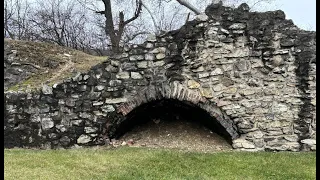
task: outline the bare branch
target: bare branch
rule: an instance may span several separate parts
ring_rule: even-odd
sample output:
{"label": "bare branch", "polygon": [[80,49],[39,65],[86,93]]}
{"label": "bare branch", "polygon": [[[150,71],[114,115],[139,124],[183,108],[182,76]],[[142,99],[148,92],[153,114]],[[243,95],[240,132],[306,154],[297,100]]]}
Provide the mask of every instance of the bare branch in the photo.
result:
{"label": "bare branch", "polygon": [[103,15],[105,14],[105,11],[95,11],[95,13]]}
{"label": "bare branch", "polygon": [[249,9],[253,9],[253,7],[263,2],[268,3],[272,3],[270,2],[274,0],[256,0],[253,5],[251,5]]}
{"label": "bare branch", "polygon": [[156,21],[153,15],[152,14],[152,13],[146,5],[146,4],[141,1],[142,2],[142,6],[146,9],[151,17],[152,20],[154,25],[156,34],[160,31],[160,29],[156,22]]}
{"label": "bare branch", "polygon": [[186,22],[184,23],[187,23],[189,21],[190,11],[187,15]]}
{"label": "bare branch", "polygon": [[141,32],[136,33],[132,35],[131,34],[131,38],[129,35],[126,35],[126,39],[127,38],[125,41],[125,43],[129,43],[130,41],[134,39],[138,36],[140,35],[149,34],[149,32],[145,31],[143,31]]}
{"label": "bare branch", "polygon": [[188,2],[184,0],[176,0],[178,3],[186,7],[192,11],[197,15],[200,14],[200,10],[199,10]]}
{"label": "bare branch", "polygon": [[133,17],[125,21],[124,20],[124,25],[125,25],[133,21],[138,18],[139,14],[141,13],[142,7],[142,1],[140,0],[138,0],[137,5],[137,7]]}

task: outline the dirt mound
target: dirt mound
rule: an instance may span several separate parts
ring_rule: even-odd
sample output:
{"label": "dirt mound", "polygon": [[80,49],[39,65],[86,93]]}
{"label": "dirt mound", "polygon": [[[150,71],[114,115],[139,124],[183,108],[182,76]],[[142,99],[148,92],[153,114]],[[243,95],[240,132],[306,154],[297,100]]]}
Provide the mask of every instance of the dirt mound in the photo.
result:
{"label": "dirt mound", "polygon": [[44,84],[47,84],[51,85],[73,76],[77,73],[86,71],[95,65],[107,59],[107,57],[97,56],[93,56],[77,50],[48,43],[23,41],[4,39],[4,90],[16,91],[21,90],[23,91],[29,89],[31,90],[39,88]]}
{"label": "dirt mound", "polygon": [[115,147],[116,146],[127,145],[135,147],[142,147],[140,146],[155,148],[172,148],[187,151],[206,152],[225,151],[232,150],[231,145],[223,138],[217,134],[211,131],[202,125],[195,122],[189,122],[180,120],[172,121],[157,121],[150,121],[142,125],[138,125],[124,135],[113,143]]}

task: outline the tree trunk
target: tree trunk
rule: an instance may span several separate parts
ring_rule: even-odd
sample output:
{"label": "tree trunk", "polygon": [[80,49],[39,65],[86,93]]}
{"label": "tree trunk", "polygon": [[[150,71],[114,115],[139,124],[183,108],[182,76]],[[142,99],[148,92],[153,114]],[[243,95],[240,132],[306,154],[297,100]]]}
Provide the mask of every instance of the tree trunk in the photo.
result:
{"label": "tree trunk", "polygon": [[137,5],[136,10],[134,16],[129,19],[125,21],[123,12],[119,12],[119,21],[118,30],[115,30],[114,26],[113,19],[111,4],[110,0],[102,0],[104,4],[105,8],[105,10],[103,11],[96,11],[96,13],[103,14],[104,14],[105,18],[106,18],[105,25],[105,31],[106,35],[110,37],[112,52],[114,53],[118,53],[121,51],[120,46],[120,41],[124,31],[125,26],[129,23],[133,21],[138,18],[138,17],[141,12],[142,5],[142,1],[141,0],[137,1]]}
{"label": "tree trunk", "polygon": [[111,4],[110,0],[103,0],[104,5],[105,7],[104,14],[106,19],[105,24],[105,29],[106,35],[110,37],[112,51],[116,53],[119,52],[119,42],[117,40],[117,36],[115,32],[113,20],[112,10],[111,8]]}

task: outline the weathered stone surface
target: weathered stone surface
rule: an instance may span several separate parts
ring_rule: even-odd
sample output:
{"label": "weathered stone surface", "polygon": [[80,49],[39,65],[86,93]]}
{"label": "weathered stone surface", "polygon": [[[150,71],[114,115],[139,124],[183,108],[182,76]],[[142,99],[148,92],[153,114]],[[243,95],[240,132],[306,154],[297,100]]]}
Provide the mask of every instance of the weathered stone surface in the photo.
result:
{"label": "weathered stone surface", "polygon": [[49,95],[53,93],[52,87],[51,87],[47,85],[43,85],[42,88],[42,93],[46,95]]}
{"label": "weathered stone surface", "polygon": [[260,131],[253,131],[255,132],[250,132],[246,135],[249,137],[253,137],[251,138],[257,139],[262,138],[264,135],[265,134]]}
{"label": "weathered stone surface", "polygon": [[44,130],[52,128],[54,125],[54,123],[51,118],[42,118],[41,121],[42,129],[44,129]]}
{"label": "weathered stone surface", "polygon": [[144,56],[142,55],[133,55],[129,57],[129,60],[132,61],[143,60],[144,58]]}
{"label": "weathered stone surface", "polygon": [[166,63],[163,61],[157,61],[153,62],[149,62],[148,65],[150,67],[160,67],[164,65]]}
{"label": "weathered stone surface", "polygon": [[64,132],[68,131],[67,130],[66,126],[62,124],[57,125],[55,126],[58,131],[63,133]]}
{"label": "weathered stone surface", "polygon": [[95,87],[96,92],[97,91],[101,91],[104,90],[105,86],[99,85]]}
{"label": "weathered stone surface", "polygon": [[273,112],[281,112],[279,113],[284,112],[285,112],[289,109],[288,108],[285,104],[279,104],[281,103],[277,104],[274,104],[273,108]]}
{"label": "weathered stone surface", "polygon": [[120,65],[122,70],[126,71],[137,70],[136,63],[132,62],[127,62],[123,63]]}
{"label": "weathered stone surface", "polygon": [[74,99],[70,98],[69,98],[65,101],[65,105],[70,107],[74,107],[76,104]]}
{"label": "weathered stone surface", "polygon": [[92,133],[96,133],[98,130],[98,128],[94,127],[85,127],[84,129],[85,133],[89,133],[87,134]]}
{"label": "weathered stone surface", "polygon": [[91,137],[87,135],[83,135],[85,134],[81,135],[77,140],[77,143],[80,144],[85,144],[90,142],[91,141]]}
{"label": "weathered stone surface", "polygon": [[255,147],[255,145],[251,142],[241,138],[233,140],[233,145],[232,143],[233,148],[241,148],[250,149],[254,149]]}
{"label": "weathered stone surface", "polygon": [[232,24],[230,27],[229,25],[229,29],[234,30],[245,29],[246,28],[246,24],[242,23],[236,23]]}
{"label": "weathered stone surface", "polygon": [[93,106],[98,106],[103,105],[103,102],[101,101],[95,101],[94,103],[93,101]]}
{"label": "weathered stone surface", "polygon": [[84,112],[80,112],[79,115],[79,117],[86,119],[91,119],[92,117],[92,115],[88,113]]}
{"label": "weathered stone surface", "polygon": [[60,141],[62,145],[67,146],[70,142],[71,141],[69,137],[65,136],[64,136],[61,138],[60,138],[59,142]]}
{"label": "weathered stone surface", "polygon": [[128,72],[121,72],[119,73],[115,76],[119,79],[129,79],[130,77]]}
{"label": "weathered stone surface", "polygon": [[202,88],[201,91],[202,96],[208,98],[213,98],[213,94],[211,88]]}
{"label": "weathered stone surface", "polygon": [[301,144],[302,143],[310,145],[316,145],[316,140],[314,139],[303,139],[305,140],[301,140]]}
{"label": "weathered stone surface", "polygon": [[252,95],[256,93],[257,92],[253,89],[242,89],[244,90],[240,90],[240,94],[244,95],[245,96]]}
{"label": "weathered stone surface", "polygon": [[165,58],[165,54],[164,53],[160,53],[156,55],[156,59],[160,60],[161,59]]}
{"label": "weathered stone surface", "polygon": [[147,43],[145,47],[149,49],[154,47],[152,43]]}
{"label": "weathered stone surface", "polygon": [[221,101],[221,100],[217,102],[217,106],[219,107],[228,105],[232,103],[233,102],[227,101]]}
{"label": "weathered stone surface", "polygon": [[137,65],[138,68],[147,68],[148,66],[148,62],[144,61],[140,61],[142,62],[138,62]]}
{"label": "weathered stone surface", "polygon": [[202,66],[201,66],[197,68],[192,70],[194,72],[200,72],[204,71],[204,67]]}
{"label": "weathered stone surface", "polygon": [[131,75],[130,75],[132,79],[142,79],[143,78],[140,73],[136,72],[131,72]]}
{"label": "weathered stone surface", "polygon": [[110,104],[115,104],[122,103],[127,101],[127,98],[114,98],[112,99],[107,99],[106,98],[105,103]]}
{"label": "weathered stone surface", "polygon": [[200,87],[200,85],[197,81],[193,80],[188,80],[188,83],[187,84],[190,89],[196,89]]}
{"label": "weathered stone surface", "polygon": [[155,59],[155,55],[151,53],[149,53],[145,55],[145,60],[151,61]]}
{"label": "weathered stone surface", "polygon": [[273,64],[274,66],[278,66],[282,64],[283,63],[283,59],[282,59],[281,55],[277,55],[272,58]]}
{"label": "weathered stone surface", "polygon": [[219,68],[217,68],[213,70],[210,75],[216,76],[214,75],[219,75],[223,74],[223,71]]}
{"label": "weathered stone surface", "polygon": [[227,88],[223,91],[227,94],[235,94],[236,93],[238,89],[235,87],[229,87],[231,88]]}
{"label": "weathered stone surface", "polygon": [[204,73],[200,73],[198,74],[198,78],[204,78],[209,76],[210,74],[206,72]]}
{"label": "weathered stone surface", "polygon": [[160,47],[153,49],[150,53],[158,54],[159,53],[165,53],[166,49],[165,47]]}
{"label": "weathered stone surface", "polygon": [[116,87],[122,85],[122,81],[120,80],[110,80],[109,85],[112,87]]}
{"label": "weathered stone surface", "polygon": [[72,125],[79,126],[82,124],[83,120],[72,120],[71,123]]}
{"label": "weathered stone surface", "polygon": [[112,105],[107,105],[102,107],[102,111],[106,112],[109,113],[107,112],[111,112],[115,111],[115,109]]}
{"label": "weathered stone surface", "polygon": [[152,34],[148,34],[147,39],[147,41],[152,42],[156,42],[157,41],[156,36]]}
{"label": "weathered stone surface", "polygon": [[213,86],[213,90],[217,92],[220,91],[224,90],[226,87],[222,84],[217,84]]}
{"label": "weathered stone surface", "polygon": [[208,20],[208,16],[205,14],[200,14],[196,16],[196,20],[201,21],[207,21]]}

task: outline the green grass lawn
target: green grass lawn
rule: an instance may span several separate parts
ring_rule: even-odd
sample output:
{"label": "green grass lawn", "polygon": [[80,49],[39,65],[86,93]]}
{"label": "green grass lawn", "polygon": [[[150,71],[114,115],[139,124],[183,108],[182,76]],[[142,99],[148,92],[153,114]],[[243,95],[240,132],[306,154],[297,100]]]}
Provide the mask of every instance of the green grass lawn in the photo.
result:
{"label": "green grass lawn", "polygon": [[301,180],[315,179],[316,175],[316,153],[312,152],[297,153],[289,152],[279,152],[275,153],[269,152],[220,152],[210,154],[183,152],[176,150],[154,149],[142,148],[125,147],[116,149],[89,149],[67,150],[33,150],[13,149],[4,151],[4,179],[57,179],[61,180],[70,179],[126,179],[130,180],[135,179],[164,179],[168,180],[185,179],[195,180],[220,179],[247,179],[258,180],[262,179],[275,180],[275,179],[284,180],[294,179]]}

